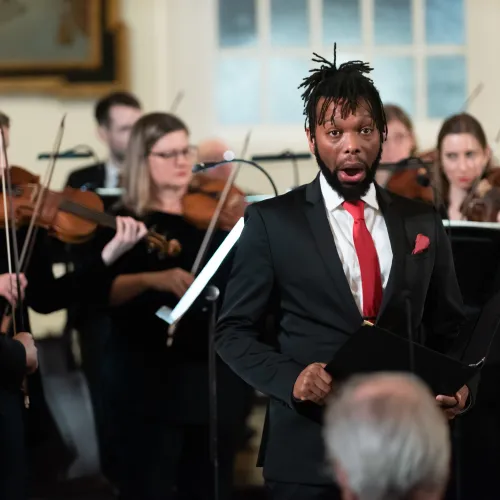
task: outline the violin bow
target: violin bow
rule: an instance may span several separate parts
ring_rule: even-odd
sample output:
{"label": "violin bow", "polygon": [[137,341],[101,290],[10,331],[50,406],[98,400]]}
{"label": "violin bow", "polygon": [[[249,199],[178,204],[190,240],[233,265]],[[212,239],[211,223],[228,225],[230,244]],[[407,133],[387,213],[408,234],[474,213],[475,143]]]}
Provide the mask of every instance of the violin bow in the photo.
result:
{"label": "violin bow", "polygon": [[[20,267],[17,236],[17,231],[13,199],[13,190],[11,173],[11,169],[6,150],[6,143],[3,130],[0,126],[0,168],[1,172],[5,221],[6,243],[9,276],[13,274],[13,266],[16,278],[17,298],[16,306],[12,308],[11,312],[13,336],[25,330],[23,301],[20,280]],[[30,405],[26,376],[22,384],[22,390],[24,394],[24,404],[27,409]],[[10,328],[10,321],[8,316],[4,313],[1,324],[5,325],[5,332],[7,335]],[[18,329],[16,314],[18,307],[21,312],[19,319],[20,321],[20,332]],[[12,253],[11,250],[11,243],[10,236],[12,239]],[[9,200],[9,207],[7,204],[7,197]],[[12,290],[12,280],[10,284]]]}
{"label": "violin bow", "polygon": [[183,100],[184,96],[184,91],[180,90],[176,95],[171,105],[170,109],[170,113],[175,113],[181,101]]}
{"label": "violin bow", "polygon": [[467,98],[462,107],[462,112],[466,112],[469,107],[474,100],[478,97],[483,90],[484,89],[484,85],[481,81],[474,89],[471,93]]}
{"label": "violin bow", "polygon": [[45,173],[45,178],[41,185],[28,229],[20,258],[21,264],[25,270],[29,263],[34,247],[38,227],[35,228],[35,222],[41,210],[46,190],[49,188],[55,168],[56,161],[61,145],[64,133],[66,114],[64,114],[61,120],[56,136],[50,161]]}
{"label": "violin bow", "polygon": [[[211,240],[218,220],[221,212],[230,190],[233,185],[240,168],[242,164],[238,164],[231,172],[226,182],[213,215],[210,222],[191,270],[191,274],[196,274],[205,255]],[[173,323],[168,327],[167,346],[170,347],[173,342],[173,337],[178,323]],[[244,158],[247,152],[249,145],[252,131],[250,129],[245,138],[240,158]]]}
{"label": "violin bow", "polygon": [[[235,181],[235,179],[241,167],[241,164],[237,164],[229,176],[226,182],[211,220],[199,250],[191,271],[192,274],[196,274],[204,257],[204,256],[212,238],[213,233],[223,207],[229,194],[229,192]],[[251,135],[251,131],[249,131],[246,136],[242,151],[240,158],[244,158],[247,152]]]}

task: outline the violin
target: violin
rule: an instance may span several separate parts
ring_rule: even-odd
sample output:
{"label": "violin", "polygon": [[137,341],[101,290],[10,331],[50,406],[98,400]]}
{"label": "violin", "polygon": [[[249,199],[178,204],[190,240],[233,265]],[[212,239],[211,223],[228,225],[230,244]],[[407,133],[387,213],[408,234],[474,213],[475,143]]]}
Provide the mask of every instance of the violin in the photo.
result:
{"label": "violin", "polygon": [[[185,219],[196,227],[204,230],[208,229],[218,207],[223,192],[226,185],[226,181],[216,180],[207,180],[202,177],[196,177],[189,187],[187,194],[183,197],[183,214]],[[219,217],[217,219],[216,227],[225,230],[231,230],[243,215],[247,203],[243,192],[233,184],[229,187],[229,191],[220,211]]]}
{"label": "violin", "polygon": [[[41,186],[39,176],[33,174],[20,166],[11,166],[12,194],[7,206],[12,203],[15,223],[17,227],[29,225],[35,212],[36,216],[33,221],[35,227],[40,227],[46,229],[50,235],[65,243],[77,244],[86,242],[92,237],[98,226],[108,227],[116,229],[116,218],[104,212],[104,206],[100,197],[92,191],[82,191],[73,188],[67,187],[61,192],[45,189]],[[145,237],[150,247],[156,249],[169,256],[176,256],[182,248],[177,240],[168,240],[160,234],[150,231]],[[3,200],[4,196],[3,191],[0,195],[1,206],[0,211],[0,225],[5,228],[7,218],[12,216],[5,213]]]}
{"label": "violin", "polygon": [[498,215],[500,212],[500,168],[491,168],[478,183],[476,187],[471,190],[470,196],[466,197],[461,208],[461,213],[466,220],[478,222],[498,222]]}
{"label": "violin", "polygon": [[387,183],[386,189],[394,193],[411,199],[415,199],[430,203],[434,203],[434,195],[431,183],[429,170],[424,163],[435,163],[437,156],[437,152],[434,148],[433,150],[425,151],[416,156],[423,164],[417,168],[401,168],[401,170],[396,170]]}

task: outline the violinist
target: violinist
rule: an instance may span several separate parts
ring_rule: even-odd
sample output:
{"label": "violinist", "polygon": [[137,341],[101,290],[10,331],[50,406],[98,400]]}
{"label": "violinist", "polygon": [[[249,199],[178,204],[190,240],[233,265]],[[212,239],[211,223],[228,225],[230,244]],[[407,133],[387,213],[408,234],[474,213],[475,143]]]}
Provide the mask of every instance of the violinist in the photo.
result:
{"label": "violinist", "polygon": [[[24,376],[28,373],[33,373],[38,367],[37,350],[33,338],[30,333],[20,332],[12,338],[5,335],[0,335],[0,498],[16,500],[24,500],[26,496],[24,458],[23,415],[19,392]],[[17,299],[17,278],[9,273],[0,274],[0,296],[7,300],[11,305],[15,306]],[[20,289],[23,294],[26,283],[25,276],[20,276]]]}
{"label": "violinist", "polygon": [[[47,429],[54,429],[53,425],[47,422],[51,417],[44,401],[43,390],[39,372],[34,372],[36,365],[34,358],[32,340],[28,333],[15,332],[15,325],[23,325],[25,330],[31,331],[27,307],[44,314],[59,310],[76,301],[99,303],[100,298],[105,299],[110,280],[107,272],[108,266],[129,249],[147,233],[144,225],[130,218],[118,218],[116,234],[98,256],[87,263],[87,267],[77,272],[69,273],[57,279],[53,275],[51,258],[48,251],[48,234],[42,230],[38,231],[34,243],[34,250],[25,274],[20,274],[18,278],[9,273],[7,250],[0,261],[0,293],[4,300],[0,305],[4,330],[0,338],[0,351],[5,347],[7,359],[0,353],[0,409],[0,459],[0,498],[25,499],[28,492],[38,480],[47,480],[39,463],[27,465],[26,461],[34,459],[36,445],[52,437]],[[21,384],[26,373],[32,374],[27,381],[28,391],[31,401],[30,408],[24,413]],[[20,367],[21,352],[6,333],[12,333],[14,339],[22,342],[26,350],[26,369],[23,373]],[[7,302],[16,307],[14,322],[5,314]],[[26,234],[25,227],[17,230],[19,249],[23,244]],[[7,249],[7,238],[4,232],[0,238],[0,245]],[[21,298],[17,296],[16,287],[10,287],[20,281]],[[28,440],[28,434],[35,439],[33,447]],[[12,494],[2,495],[2,487]],[[54,456],[45,464],[50,467],[49,462],[56,460]],[[12,256],[14,249],[10,238]],[[29,475],[32,484],[27,485]]]}
{"label": "violinist", "polygon": [[[388,163],[397,163],[415,154],[417,149],[417,144],[412,121],[408,114],[399,106],[392,104],[384,104],[384,110],[387,122],[387,137],[383,145],[383,149],[381,159],[381,164]],[[376,172],[376,182],[384,187],[391,177],[391,172],[382,170]]]}
{"label": "violinist", "polygon": [[[133,128],[124,165],[122,206],[115,213],[140,218],[149,227],[178,241],[179,255],[169,258],[160,258],[140,244],[116,262],[112,269],[115,277],[110,292],[111,340],[106,358],[111,379],[105,382],[109,389],[110,409],[113,413],[112,426],[116,434],[112,449],[118,468],[114,473],[121,499],[163,499],[178,498],[203,499],[211,499],[211,468],[209,459],[208,394],[208,312],[195,304],[179,323],[171,346],[167,347],[167,324],[154,314],[162,306],[174,307],[194,280],[193,265],[208,226],[209,214],[198,214],[206,218],[205,229],[193,223],[193,216],[187,208],[196,150],[190,145],[188,127],[175,115],[162,113],[150,113],[139,119]],[[235,442],[238,413],[244,411],[244,405],[235,397],[243,383],[224,365],[218,367],[219,395],[231,394],[231,401],[219,399],[219,462],[221,499],[230,499]],[[215,231],[206,259],[219,247],[231,227],[226,225]],[[213,280],[222,295],[229,263],[224,263]],[[235,219],[243,215],[243,206]]]}
{"label": "violinist", "polygon": [[433,173],[435,187],[440,204],[444,207],[442,216],[451,220],[461,220],[465,218],[461,208],[477,178],[492,171],[491,159],[492,153],[487,141],[486,135],[479,121],[468,113],[461,113],[450,117],[444,122],[438,134],[437,147],[438,158]]}

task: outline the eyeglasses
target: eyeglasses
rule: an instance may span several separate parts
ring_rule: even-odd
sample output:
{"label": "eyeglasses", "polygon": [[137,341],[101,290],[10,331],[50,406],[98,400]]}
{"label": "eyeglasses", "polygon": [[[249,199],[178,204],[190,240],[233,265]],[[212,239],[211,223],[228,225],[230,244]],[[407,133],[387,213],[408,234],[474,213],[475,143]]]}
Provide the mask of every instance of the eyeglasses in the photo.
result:
{"label": "eyeglasses", "polygon": [[157,152],[151,151],[149,154],[152,156],[158,157],[168,161],[178,161],[179,157],[183,157],[189,161],[195,160],[197,149],[195,146],[189,146],[183,150],[177,151],[175,150],[167,152]]}

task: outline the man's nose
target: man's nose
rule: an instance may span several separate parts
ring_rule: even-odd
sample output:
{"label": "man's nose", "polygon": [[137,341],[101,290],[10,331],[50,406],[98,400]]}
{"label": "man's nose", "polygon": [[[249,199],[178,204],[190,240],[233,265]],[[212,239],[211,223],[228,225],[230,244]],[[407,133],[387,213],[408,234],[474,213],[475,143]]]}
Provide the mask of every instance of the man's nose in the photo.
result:
{"label": "man's nose", "polygon": [[358,154],[360,151],[359,141],[359,137],[354,133],[346,133],[348,134],[344,134],[345,146],[345,153],[348,154]]}

